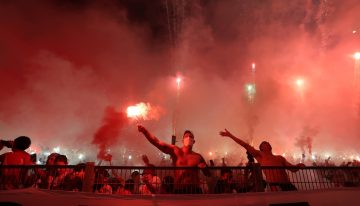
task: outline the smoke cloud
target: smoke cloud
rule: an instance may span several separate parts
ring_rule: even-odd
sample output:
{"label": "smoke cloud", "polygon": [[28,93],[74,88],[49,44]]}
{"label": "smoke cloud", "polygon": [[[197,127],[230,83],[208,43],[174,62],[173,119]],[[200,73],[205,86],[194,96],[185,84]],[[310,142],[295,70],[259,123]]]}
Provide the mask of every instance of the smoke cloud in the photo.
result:
{"label": "smoke cloud", "polygon": [[92,141],[92,144],[97,145],[99,149],[97,156],[98,160],[104,160],[111,161],[112,157],[109,151],[107,151],[111,145],[116,145],[119,139],[119,137],[121,130],[128,122],[127,115],[123,112],[119,112],[114,109],[116,108],[108,107],[107,107],[105,112],[105,116],[103,121],[103,125],[97,130]]}

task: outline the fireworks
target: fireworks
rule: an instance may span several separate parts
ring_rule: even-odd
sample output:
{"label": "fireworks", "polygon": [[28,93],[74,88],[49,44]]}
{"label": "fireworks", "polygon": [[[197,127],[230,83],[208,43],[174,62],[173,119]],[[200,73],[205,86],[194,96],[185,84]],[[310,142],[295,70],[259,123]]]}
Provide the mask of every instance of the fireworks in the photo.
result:
{"label": "fireworks", "polygon": [[135,105],[127,107],[126,113],[128,118],[134,119],[137,121],[141,120],[145,120],[158,119],[160,115],[161,111],[162,110],[158,107],[154,107],[149,104],[151,103],[144,103],[142,102]]}
{"label": "fireworks", "polygon": [[179,101],[180,91],[180,87],[183,80],[182,79],[179,75],[176,79],[177,89],[177,101]]}
{"label": "fireworks", "polygon": [[245,89],[247,96],[249,102],[252,103],[254,102],[256,91],[256,85],[253,83],[249,83],[245,85]]}
{"label": "fireworks", "polygon": [[255,63],[252,63],[251,68],[251,83],[249,83],[245,84],[245,90],[248,100],[251,104],[254,103],[256,92],[255,74],[256,65]]}
{"label": "fireworks", "polygon": [[176,79],[177,87],[176,102],[173,114],[172,123],[172,128],[173,132],[172,136],[174,136],[171,138],[174,138],[174,141],[172,141],[175,145],[176,139],[176,126],[178,114],[179,107],[180,95],[180,83],[182,82],[182,78],[178,76]]}
{"label": "fireworks", "polygon": [[140,119],[138,118],[147,119],[148,113],[150,108],[150,104],[140,103],[133,106],[129,106],[127,109],[127,115],[129,118],[138,119],[136,120]]}
{"label": "fireworks", "polygon": [[296,79],[295,83],[298,88],[301,89],[304,85],[304,79],[300,78]]}
{"label": "fireworks", "polygon": [[85,156],[83,155],[85,154],[80,153],[78,156],[79,161],[80,160],[83,160]]}
{"label": "fireworks", "polygon": [[295,88],[297,90],[299,97],[301,101],[304,101],[304,95],[306,88],[306,82],[304,78],[299,77],[297,78],[296,78],[294,82]]}
{"label": "fireworks", "polygon": [[360,100],[360,52],[358,51],[354,53],[352,57],[354,58],[354,84],[354,101],[355,113],[356,115],[360,115],[360,108],[359,104]]}
{"label": "fireworks", "polygon": [[356,60],[360,60],[360,52],[355,52],[353,56],[354,59]]}
{"label": "fireworks", "polygon": [[179,88],[180,84],[182,80],[180,77],[177,77],[176,80],[178,88]]}
{"label": "fireworks", "polygon": [[53,151],[57,153],[60,153],[60,147],[59,146],[54,148],[53,147]]}

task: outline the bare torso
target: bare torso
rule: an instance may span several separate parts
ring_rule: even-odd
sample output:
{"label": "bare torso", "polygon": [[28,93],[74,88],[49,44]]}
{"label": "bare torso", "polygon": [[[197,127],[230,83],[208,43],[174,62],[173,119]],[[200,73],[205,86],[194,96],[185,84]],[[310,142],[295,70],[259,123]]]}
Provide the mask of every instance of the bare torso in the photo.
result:
{"label": "bare torso", "polygon": [[[285,158],[281,156],[277,155],[270,154],[262,152],[261,151],[259,155],[255,157],[262,167],[263,166],[277,166],[282,167],[286,166],[285,162],[286,162]],[[263,171],[265,175],[268,182],[275,182],[280,183],[278,182],[286,183],[290,182],[290,181],[287,174],[285,169],[263,169]]]}
{"label": "bare torso", "polygon": [[[201,155],[195,152],[191,151],[185,151],[181,148],[175,147],[174,149],[173,162],[174,166],[179,167],[198,167],[198,165],[204,161]],[[190,184],[194,184],[198,185],[199,183],[199,176],[197,168],[196,170],[176,170],[175,173],[175,184],[180,187],[185,184],[187,185]]]}

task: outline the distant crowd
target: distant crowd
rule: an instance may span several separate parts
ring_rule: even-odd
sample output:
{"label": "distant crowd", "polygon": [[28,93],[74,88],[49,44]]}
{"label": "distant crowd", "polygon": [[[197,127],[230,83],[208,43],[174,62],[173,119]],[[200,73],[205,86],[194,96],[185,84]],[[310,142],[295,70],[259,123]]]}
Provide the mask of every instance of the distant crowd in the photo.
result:
{"label": "distant crowd", "polygon": [[[93,167],[93,174],[95,178],[91,190],[98,193],[130,195],[131,194],[184,194],[225,193],[255,192],[268,191],[296,191],[297,187],[292,182],[287,171],[296,172],[306,166],[300,163],[295,165],[290,163],[282,156],[273,154],[270,143],[263,141],[257,149],[232,134],[226,129],[220,132],[220,136],[230,138],[246,150],[248,162],[241,168],[231,169],[225,165],[224,160],[221,169],[215,169],[212,160],[208,166],[203,157],[192,150],[195,141],[194,134],[188,130],[183,133],[182,147],[162,142],[144,127],[139,124],[138,129],[150,143],[164,153],[170,155],[174,168],[170,170],[159,170],[149,160],[145,154],[143,157],[144,169],[105,169],[101,167]],[[41,189],[63,190],[70,191],[83,191],[85,182],[85,171],[86,165],[82,163],[70,168],[68,166],[68,158],[64,155],[52,152],[47,158],[45,167],[18,167],[22,165],[35,165],[36,160],[26,151],[31,145],[30,137],[21,136],[12,141],[0,140],[0,151],[4,147],[11,148],[11,151],[0,155],[0,162],[2,166],[0,170],[0,190],[6,190],[30,187],[35,187]],[[318,177],[337,186],[360,186],[360,171],[356,170],[318,170]],[[354,161],[341,166],[356,167],[360,166],[359,162]],[[314,166],[332,166],[328,161],[323,164]]]}

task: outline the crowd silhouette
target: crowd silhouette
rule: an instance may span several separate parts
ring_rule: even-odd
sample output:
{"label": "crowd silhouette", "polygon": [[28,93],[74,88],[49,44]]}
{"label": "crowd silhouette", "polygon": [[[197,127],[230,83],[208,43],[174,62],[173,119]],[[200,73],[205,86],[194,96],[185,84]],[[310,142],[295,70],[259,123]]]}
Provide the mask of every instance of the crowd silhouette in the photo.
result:
{"label": "crowd silhouette", "polygon": [[[293,191],[299,189],[293,183],[286,170],[293,172],[306,168],[303,164],[292,165],[284,157],[272,154],[271,144],[265,141],[260,144],[259,150],[236,137],[227,130],[221,131],[220,136],[228,137],[246,149],[248,162],[243,167],[230,167],[226,165],[224,159],[221,165],[215,166],[212,160],[208,166],[203,157],[192,150],[195,142],[195,135],[189,130],[184,132],[182,147],[162,142],[152,134],[144,126],[139,125],[138,129],[146,138],[153,145],[163,152],[170,155],[173,165],[170,169],[158,167],[151,163],[147,156],[143,155],[144,166],[139,169],[133,168],[116,168],[92,167],[94,178],[91,191],[99,193],[128,195],[135,194],[145,195],[156,194],[187,194],[261,192],[266,191]],[[12,149],[0,155],[1,170],[0,189],[7,190],[31,187],[50,190],[84,191],[87,164],[81,163],[72,166],[68,166],[68,159],[64,154],[52,153],[48,155],[45,166],[36,167],[36,159],[25,151],[31,144],[31,139],[25,136],[21,136],[11,141],[0,140],[0,150],[4,147]],[[358,161],[341,164],[341,169],[330,169],[316,170],[316,179],[322,179],[336,187],[345,186],[360,186],[360,172],[358,168],[360,164]],[[312,166],[331,168],[335,166],[327,161],[322,164],[317,163]]]}

